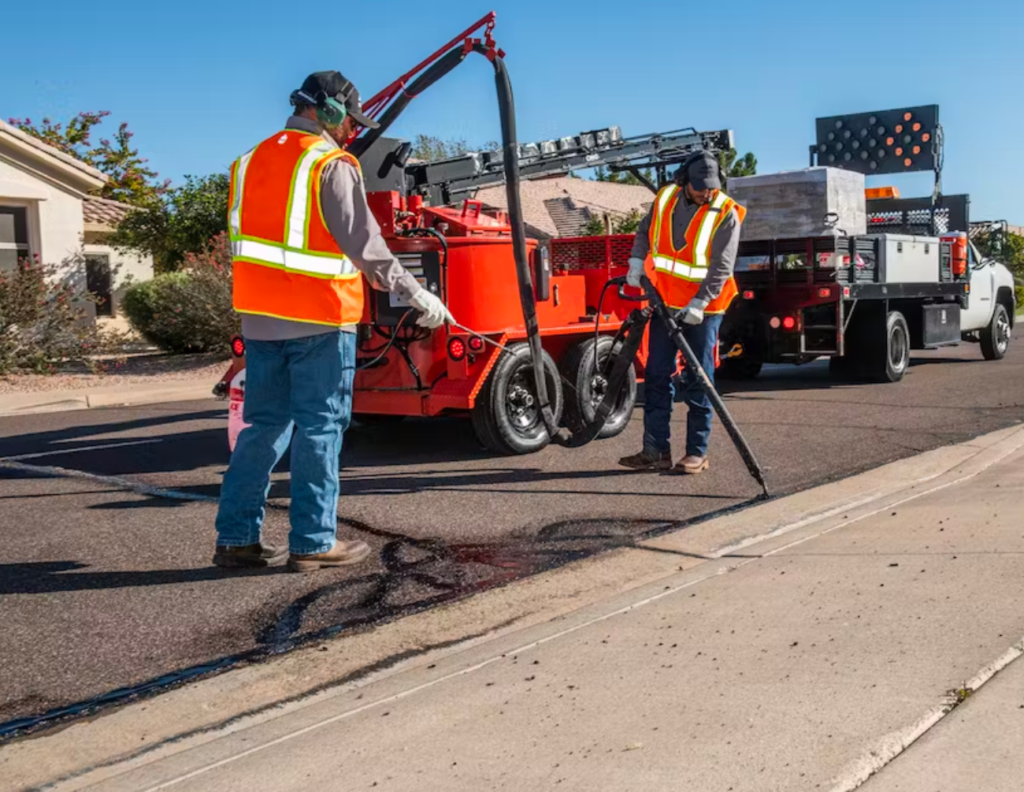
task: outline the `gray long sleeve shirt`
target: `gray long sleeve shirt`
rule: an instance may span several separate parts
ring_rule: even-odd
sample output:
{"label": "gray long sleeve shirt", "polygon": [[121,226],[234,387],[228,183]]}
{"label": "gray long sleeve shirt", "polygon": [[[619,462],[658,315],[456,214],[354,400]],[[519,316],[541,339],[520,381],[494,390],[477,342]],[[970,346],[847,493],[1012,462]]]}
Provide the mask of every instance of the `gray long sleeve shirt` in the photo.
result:
{"label": "gray long sleeve shirt", "polygon": [[[723,221],[713,237],[708,272],[697,293],[695,299],[710,301],[720,294],[726,282],[733,274],[737,256],[740,233],[740,222],[734,209]],[[675,205],[672,218],[672,233],[673,243],[677,250],[683,247],[688,226],[699,206],[688,200],[684,195]],[[646,258],[650,251],[649,232],[657,202],[656,200],[647,215],[642,219],[637,231],[631,256],[642,259]]]}
{"label": "gray long sleeve shirt", "polygon": [[[368,206],[363,180],[357,168],[342,160],[334,160],[324,168],[321,178],[321,200],[325,222],[336,242],[376,290],[393,292],[406,302],[422,288],[416,280],[397,260],[387,247],[378,224]],[[315,324],[247,314],[242,316],[242,333],[245,338],[256,340],[288,340],[338,331],[338,328]],[[286,127],[321,135],[321,129],[314,121],[293,115],[287,120]],[[324,132],[321,137],[333,146],[338,145]]]}

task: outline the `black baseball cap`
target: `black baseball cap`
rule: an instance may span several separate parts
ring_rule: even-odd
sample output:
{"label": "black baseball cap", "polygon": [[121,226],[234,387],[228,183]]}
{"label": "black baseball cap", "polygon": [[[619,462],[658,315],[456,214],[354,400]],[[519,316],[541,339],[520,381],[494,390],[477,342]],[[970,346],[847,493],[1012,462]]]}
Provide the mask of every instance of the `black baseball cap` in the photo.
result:
{"label": "black baseball cap", "polygon": [[[705,152],[687,162],[685,177],[688,182],[695,191],[714,190],[722,188],[718,161],[711,153]],[[678,177],[683,178],[684,174],[680,173]]]}
{"label": "black baseball cap", "polygon": [[306,78],[298,92],[316,101],[321,93],[334,99],[346,107],[348,115],[354,119],[359,125],[371,129],[379,129],[379,124],[363,114],[359,93],[351,81],[346,78],[338,71],[321,71],[310,75]]}

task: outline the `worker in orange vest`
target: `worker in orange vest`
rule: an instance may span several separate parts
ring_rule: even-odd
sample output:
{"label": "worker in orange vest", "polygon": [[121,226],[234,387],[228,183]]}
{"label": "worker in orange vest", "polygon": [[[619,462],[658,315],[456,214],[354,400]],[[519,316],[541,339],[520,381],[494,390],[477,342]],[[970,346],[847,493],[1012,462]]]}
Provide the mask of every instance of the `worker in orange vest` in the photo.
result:
{"label": "worker in orange vest", "polygon": [[[687,160],[676,172],[674,182],[660,190],[648,216],[640,223],[629,262],[628,283],[639,287],[647,256],[652,257],[655,287],[669,306],[678,310],[687,341],[712,381],[719,330],[724,313],[738,293],[733,276],[744,209],[724,193],[718,159],[703,151]],[[619,460],[621,465],[637,470],[662,471],[673,469],[670,441],[670,420],[674,398],[672,378],[676,370],[677,349],[660,319],[655,314],[650,321],[648,356],[645,375],[644,435],[642,452]],[[688,412],[685,456],[673,467],[675,472],[693,474],[708,470],[707,450],[712,422],[712,405],[692,371],[684,371],[683,381]]]}
{"label": "worker in orange vest", "polygon": [[[290,98],[295,111],[282,128],[239,158],[231,169],[229,222],[233,261],[233,305],[241,317],[246,349],[247,386],[244,408],[245,422],[223,481],[216,526],[217,540],[213,563],[222,567],[263,567],[287,559],[290,570],[302,572],[360,562],[371,552],[365,541],[336,539],[340,455],[343,434],[350,422],[356,358],[356,326],[363,314],[364,277],[377,290],[390,291],[420,312],[417,324],[433,329],[453,319],[442,301],[419,283],[392,255],[368,206],[359,161],[343,149],[357,128],[379,126],[362,112],[358,90],[336,70],[311,74]],[[271,472],[290,444],[290,530],[288,547],[273,547],[260,539]]]}

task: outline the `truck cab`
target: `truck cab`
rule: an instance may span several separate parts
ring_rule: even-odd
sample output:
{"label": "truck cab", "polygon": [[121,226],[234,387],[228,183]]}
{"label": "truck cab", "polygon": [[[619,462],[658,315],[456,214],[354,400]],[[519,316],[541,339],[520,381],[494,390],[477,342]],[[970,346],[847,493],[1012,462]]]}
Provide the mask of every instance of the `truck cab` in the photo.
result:
{"label": "truck cab", "polygon": [[1004,355],[1008,346],[1015,320],[1016,309],[1013,276],[1007,267],[993,258],[983,256],[972,241],[967,246],[967,271],[969,287],[966,304],[961,310],[961,329],[964,340],[981,343],[986,359],[998,359]]}

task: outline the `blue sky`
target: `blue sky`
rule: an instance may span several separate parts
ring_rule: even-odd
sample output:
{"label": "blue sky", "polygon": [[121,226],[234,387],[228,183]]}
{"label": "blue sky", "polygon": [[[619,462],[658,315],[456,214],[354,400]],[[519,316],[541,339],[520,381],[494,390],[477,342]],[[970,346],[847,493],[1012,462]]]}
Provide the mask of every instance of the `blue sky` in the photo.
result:
{"label": "blue sky", "polygon": [[[310,71],[337,67],[370,96],[489,10],[498,11],[497,40],[504,50],[515,90],[521,140],[538,140],[616,124],[628,136],[695,125],[699,129],[733,128],[740,151],[754,151],[761,172],[804,167],[817,116],[939,103],[946,137],[945,193],[970,192],[973,217],[1024,224],[1024,159],[1019,148],[1024,126],[1024,4],[1018,0],[865,2],[833,4],[788,0],[712,4],[691,2],[591,3],[527,0],[482,3],[455,1],[431,6],[391,3],[297,5],[257,0],[244,4],[201,2],[110,2],[92,6],[57,0],[6,4],[3,12],[5,69],[0,70],[0,117],[64,118],[82,110],[112,110],[104,128],[125,120],[136,133],[135,142],[161,175],[175,179],[219,170],[283,122],[289,94]],[[500,137],[492,71],[482,59],[471,59],[412,104],[392,132],[400,137],[424,133],[479,142]],[[929,193],[931,175],[917,174],[882,180],[897,185],[905,197]]]}

